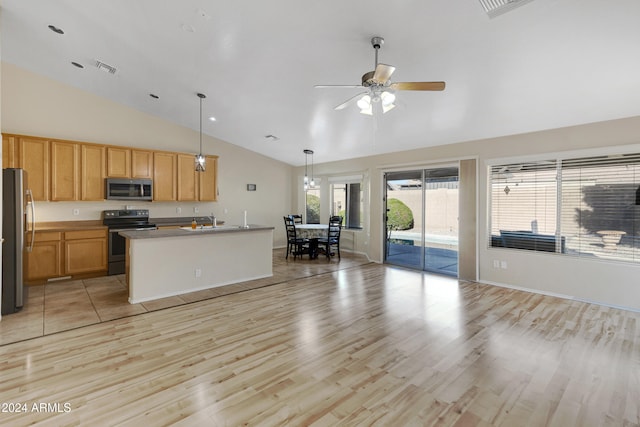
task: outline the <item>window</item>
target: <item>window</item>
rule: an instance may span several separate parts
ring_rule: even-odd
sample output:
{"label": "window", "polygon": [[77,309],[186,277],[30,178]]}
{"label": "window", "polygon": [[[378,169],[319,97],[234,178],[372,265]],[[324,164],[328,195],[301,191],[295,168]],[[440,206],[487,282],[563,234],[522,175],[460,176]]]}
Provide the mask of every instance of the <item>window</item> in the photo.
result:
{"label": "window", "polygon": [[331,208],[331,215],[338,215],[343,217],[343,224],[345,228],[354,229],[362,229],[363,196],[360,182],[344,183],[336,183],[331,184],[332,205]]}
{"label": "window", "polygon": [[640,154],[563,159],[496,165],[490,167],[491,207],[490,246],[561,253],[572,255],[640,262],[640,173]]}
{"label": "window", "polygon": [[305,203],[306,223],[313,224],[320,223],[320,190],[317,186],[309,189],[305,191]]}

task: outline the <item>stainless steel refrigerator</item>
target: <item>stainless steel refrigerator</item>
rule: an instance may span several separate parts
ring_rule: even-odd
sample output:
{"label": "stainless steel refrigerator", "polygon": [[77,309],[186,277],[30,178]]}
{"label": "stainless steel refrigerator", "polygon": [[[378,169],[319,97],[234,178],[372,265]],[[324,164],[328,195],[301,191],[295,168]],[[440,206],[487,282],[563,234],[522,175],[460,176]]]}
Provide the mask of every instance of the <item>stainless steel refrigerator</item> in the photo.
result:
{"label": "stainless steel refrigerator", "polygon": [[[27,175],[23,169],[8,168],[3,170],[3,196],[2,203],[3,207],[2,228],[3,245],[2,252],[2,297],[1,311],[2,315],[13,313],[21,309],[24,303],[25,295],[23,280],[23,268],[24,252],[30,250],[33,246],[35,215],[35,207],[30,191],[27,186]],[[31,248],[26,247],[27,233],[31,233]]]}

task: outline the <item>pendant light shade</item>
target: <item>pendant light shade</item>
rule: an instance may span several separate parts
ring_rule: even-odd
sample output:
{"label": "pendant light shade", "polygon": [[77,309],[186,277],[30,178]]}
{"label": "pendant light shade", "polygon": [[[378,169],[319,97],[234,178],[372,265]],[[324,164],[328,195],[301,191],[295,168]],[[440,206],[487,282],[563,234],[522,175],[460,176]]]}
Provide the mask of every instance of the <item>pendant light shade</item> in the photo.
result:
{"label": "pendant light shade", "polygon": [[199,149],[199,153],[195,157],[195,168],[196,172],[205,172],[205,166],[206,160],[202,153],[202,100],[207,96],[201,93],[196,94],[200,99],[200,129],[199,134],[200,138]]}
{"label": "pendant light shade", "polygon": [[[304,187],[305,191],[311,188],[315,188],[315,184],[313,176],[313,157],[314,151],[309,149],[303,150],[305,157],[305,164]],[[311,177],[309,180],[308,167],[308,160],[309,154],[311,157]]]}

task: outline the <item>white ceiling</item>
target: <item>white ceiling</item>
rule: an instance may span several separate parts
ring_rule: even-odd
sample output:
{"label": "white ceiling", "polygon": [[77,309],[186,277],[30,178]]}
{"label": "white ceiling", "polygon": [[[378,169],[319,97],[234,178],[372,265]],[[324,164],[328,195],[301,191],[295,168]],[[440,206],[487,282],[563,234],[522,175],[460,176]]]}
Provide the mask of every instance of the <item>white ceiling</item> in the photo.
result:
{"label": "white ceiling", "polygon": [[[478,0],[399,0],[395,1],[327,0],[320,2],[297,0],[134,0],[2,0],[2,60],[198,131],[199,125],[199,92],[207,94],[202,114],[218,118],[216,122],[204,121],[204,133],[294,165],[304,164],[303,148],[315,149],[315,163],[640,115],[640,0],[536,0],[490,20]],[[374,51],[369,41],[373,35],[386,38],[378,59],[397,68],[391,81],[447,81],[445,92],[397,92],[398,108],[375,118],[361,114],[355,106],[337,112],[332,109],[361,89],[314,89],[315,84],[359,84],[361,75],[374,68]],[[94,67],[97,59],[118,69],[113,76]],[[63,36],[48,30],[48,24],[65,30]],[[183,149],[197,151],[197,141],[192,141]],[[269,133],[280,138],[275,142],[264,139]],[[71,60],[85,65],[83,70],[71,65]]]}

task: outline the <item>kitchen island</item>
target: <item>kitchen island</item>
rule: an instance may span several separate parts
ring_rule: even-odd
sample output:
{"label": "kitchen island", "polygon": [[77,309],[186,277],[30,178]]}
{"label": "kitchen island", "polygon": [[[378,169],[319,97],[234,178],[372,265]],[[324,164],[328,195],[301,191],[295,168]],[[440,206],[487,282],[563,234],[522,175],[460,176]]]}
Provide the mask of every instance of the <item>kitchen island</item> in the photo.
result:
{"label": "kitchen island", "polygon": [[246,228],[237,226],[201,227],[193,230],[189,227],[170,229],[131,231],[123,231],[119,234],[127,239],[127,278],[129,290],[129,302],[133,304],[217,287],[250,280],[272,276],[273,226],[250,225]]}

